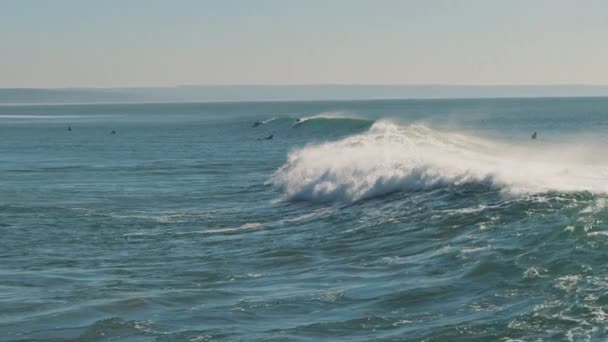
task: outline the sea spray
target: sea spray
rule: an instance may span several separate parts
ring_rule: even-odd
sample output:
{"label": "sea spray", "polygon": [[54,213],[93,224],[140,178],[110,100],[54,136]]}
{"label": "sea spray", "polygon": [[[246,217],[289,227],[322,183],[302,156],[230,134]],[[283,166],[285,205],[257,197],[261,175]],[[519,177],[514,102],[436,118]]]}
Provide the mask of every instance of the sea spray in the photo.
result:
{"label": "sea spray", "polygon": [[601,193],[608,191],[608,180],[605,163],[591,162],[561,146],[516,144],[489,140],[458,132],[440,131],[420,124],[402,125],[388,121],[378,121],[364,133],[336,141],[310,145],[292,151],[288,156],[287,161],[271,178],[271,183],[281,189],[286,199],[326,202],[337,201],[351,202],[401,191],[419,191],[431,188],[475,183],[511,194],[556,191],[586,191]]}

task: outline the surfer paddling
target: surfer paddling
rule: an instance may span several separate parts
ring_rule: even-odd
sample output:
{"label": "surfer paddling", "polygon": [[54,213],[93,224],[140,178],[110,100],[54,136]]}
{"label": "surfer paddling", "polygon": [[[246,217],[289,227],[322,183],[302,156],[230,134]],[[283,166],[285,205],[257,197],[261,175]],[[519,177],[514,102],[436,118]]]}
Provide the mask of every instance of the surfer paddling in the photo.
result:
{"label": "surfer paddling", "polygon": [[256,139],[260,141],[265,140],[272,140],[274,135],[272,134],[267,137],[265,138]]}

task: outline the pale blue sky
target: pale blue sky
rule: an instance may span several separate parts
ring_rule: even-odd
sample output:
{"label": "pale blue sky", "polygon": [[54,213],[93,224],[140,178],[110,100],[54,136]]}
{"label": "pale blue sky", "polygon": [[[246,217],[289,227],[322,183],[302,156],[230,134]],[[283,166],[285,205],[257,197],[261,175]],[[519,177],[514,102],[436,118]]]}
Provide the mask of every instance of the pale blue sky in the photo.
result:
{"label": "pale blue sky", "polygon": [[216,0],[0,0],[0,87],[147,86],[169,86],[183,84],[311,84],[328,83],[351,84],[409,84],[432,83],[457,84],[548,84],[569,83],[608,84],[608,0],[453,0],[368,0]]}

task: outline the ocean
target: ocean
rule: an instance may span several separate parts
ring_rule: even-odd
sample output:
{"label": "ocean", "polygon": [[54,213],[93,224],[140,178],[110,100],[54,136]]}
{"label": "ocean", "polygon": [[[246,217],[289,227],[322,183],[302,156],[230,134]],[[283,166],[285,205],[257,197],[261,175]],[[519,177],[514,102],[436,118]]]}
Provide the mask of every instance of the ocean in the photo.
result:
{"label": "ocean", "polygon": [[579,341],[608,339],[608,182],[608,98],[539,98],[529,99],[391,100],[331,102],[215,103],[0,106],[0,341]]}

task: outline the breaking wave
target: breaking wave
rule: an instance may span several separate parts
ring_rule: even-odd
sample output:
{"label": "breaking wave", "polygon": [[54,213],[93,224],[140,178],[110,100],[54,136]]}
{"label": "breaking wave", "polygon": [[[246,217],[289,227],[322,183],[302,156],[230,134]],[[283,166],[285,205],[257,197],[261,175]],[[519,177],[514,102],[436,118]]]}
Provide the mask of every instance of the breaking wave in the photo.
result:
{"label": "breaking wave", "polygon": [[459,132],[439,131],[421,124],[401,125],[388,121],[375,122],[366,132],[336,141],[311,145],[290,152],[286,163],[272,175],[270,182],[282,191],[285,199],[292,200],[327,202],[337,201],[352,202],[396,192],[422,191],[440,187],[448,187],[475,184],[513,194],[559,191],[567,192],[586,191],[597,193],[608,193],[608,162],[599,159],[589,150],[582,150],[574,144],[552,145],[529,141],[517,144],[490,140]]}

